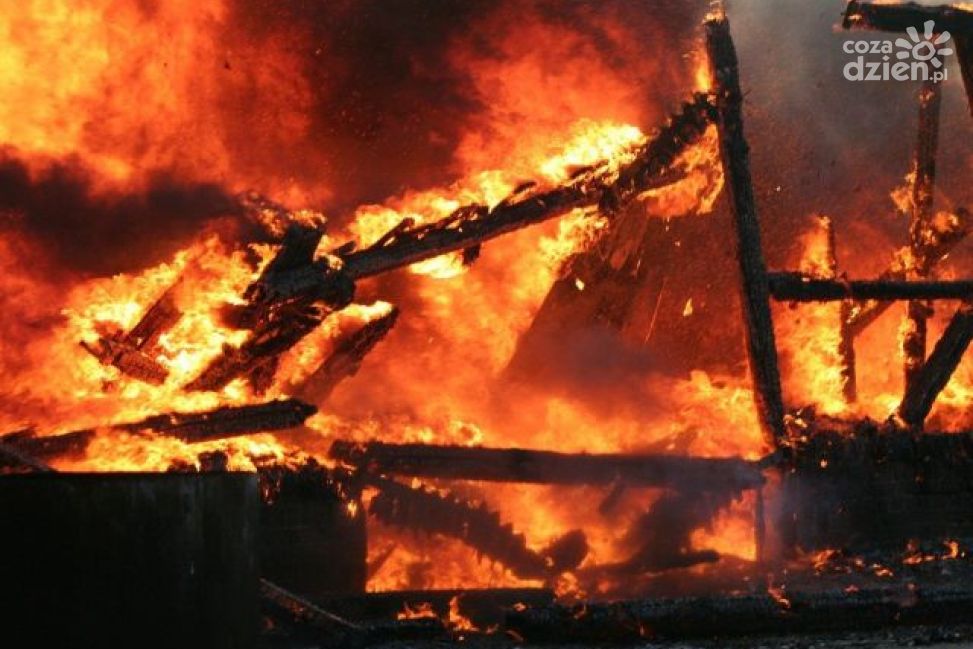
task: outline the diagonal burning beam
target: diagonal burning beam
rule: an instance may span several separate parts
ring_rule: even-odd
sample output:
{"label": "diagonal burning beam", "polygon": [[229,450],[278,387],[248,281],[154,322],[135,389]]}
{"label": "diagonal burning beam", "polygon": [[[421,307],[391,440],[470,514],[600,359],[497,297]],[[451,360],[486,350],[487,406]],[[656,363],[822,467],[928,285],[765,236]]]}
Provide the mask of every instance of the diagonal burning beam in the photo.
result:
{"label": "diagonal burning beam", "polygon": [[702,136],[714,116],[714,109],[707,95],[698,93],[643,145],[632,162],[615,171],[610,164],[599,165],[580,174],[565,184],[540,192],[527,192],[524,197],[489,208],[484,205],[471,205],[463,207],[441,221],[401,231],[371,247],[342,255],[345,275],[355,280],[394,270],[435,256],[466,249],[498,236],[559,216],[575,208],[596,204],[624,205],[651,185],[653,180],[665,171],[685,148]]}
{"label": "diagonal burning beam", "polygon": [[748,363],[752,379],[755,404],[762,432],[768,443],[776,448],[780,446],[784,437],[784,410],[776,347],[769,300],[767,273],[761,245],[759,223],[750,170],[749,149],[743,130],[742,95],[737,57],[726,17],[720,13],[705,22],[706,46],[716,98],[718,113],[716,122],[719,136],[721,156],[735,227],[737,254],[741,276],[740,289]]}
{"label": "diagonal burning beam", "polygon": [[328,398],[339,382],[357,373],[365,356],[391,331],[397,321],[399,310],[394,307],[388,313],[365,324],[337,345],[333,352],[306,378],[296,395],[309,402],[319,405]]}
{"label": "diagonal burning beam", "polygon": [[965,301],[956,312],[928,358],[917,370],[913,380],[907,388],[898,410],[899,417],[910,426],[921,427],[939,394],[946,385],[973,339],[973,305]]}
{"label": "diagonal burning beam", "polygon": [[[227,348],[186,389],[216,390],[249,371],[254,362],[262,362],[294,346],[319,324],[328,313],[345,308],[354,299],[355,281],[404,267],[451,252],[473,250],[486,240],[562,215],[578,207],[602,205],[607,211],[628,203],[664,173],[684,149],[701,137],[716,115],[709,96],[698,92],[643,145],[632,161],[618,168],[607,162],[580,172],[564,184],[539,192],[529,185],[494,207],[476,204],[464,206],[439,221],[417,226],[401,223],[371,246],[357,251],[348,243],[332,252],[332,260],[311,260],[305,253],[299,263],[290,263],[292,256],[287,242],[271,264],[276,270],[267,278],[263,276],[248,292],[241,323],[255,332],[240,348]],[[290,261],[277,264],[283,256]]]}

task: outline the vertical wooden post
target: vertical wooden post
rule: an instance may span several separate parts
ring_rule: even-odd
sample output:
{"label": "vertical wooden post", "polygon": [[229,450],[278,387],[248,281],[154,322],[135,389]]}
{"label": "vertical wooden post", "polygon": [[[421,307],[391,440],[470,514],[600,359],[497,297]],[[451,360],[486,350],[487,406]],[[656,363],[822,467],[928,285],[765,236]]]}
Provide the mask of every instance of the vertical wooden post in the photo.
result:
{"label": "vertical wooden post", "polygon": [[[912,212],[910,226],[910,246],[913,260],[919,259],[925,247],[924,241],[932,217],[941,99],[941,85],[937,82],[928,80],[923,82],[919,95],[918,132],[913,171],[914,175],[912,191]],[[909,392],[926,358],[927,321],[931,313],[931,306],[925,301],[909,301],[907,311],[906,330],[902,346],[904,359],[905,393]],[[914,268],[909,274],[912,279],[918,278],[922,272]]]}
{"label": "vertical wooden post", "polygon": [[779,448],[784,436],[784,416],[776,346],[770,309],[767,273],[762,251],[759,226],[749,166],[749,148],[743,133],[742,102],[737,57],[725,16],[720,15],[709,19],[705,23],[706,43],[718,115],[717,122],[722,164],[736,231],[737,255],[741,273],[741,301],[749,365],[760,425],[769,444]]}
{"label": "vertical wooden post", "polygon": [[[854,305],[851,300],[844,300],[840,303],[839,320],[839,334],[838,351],[841,375],[843,380],[842,387],[843,396],[846,402],[850,404],[855,402],[857,398],[857,384],[854,345],[854,338],[849,325]],[[838,266],[834,225],[832,219],[827,216],[818,216],[819,223],[825,234],[827,245],[827,271],[830,279],[838,278]]]}

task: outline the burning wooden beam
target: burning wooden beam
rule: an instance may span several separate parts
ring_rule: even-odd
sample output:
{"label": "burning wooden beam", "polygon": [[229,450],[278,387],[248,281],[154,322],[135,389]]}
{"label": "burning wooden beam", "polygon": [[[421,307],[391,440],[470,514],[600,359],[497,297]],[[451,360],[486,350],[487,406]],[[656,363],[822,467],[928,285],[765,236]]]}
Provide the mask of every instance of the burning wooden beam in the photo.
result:
{"label": "burning wooden beam", "polygon": [[957,311],[926,361],[917,371],[912,382],[907,388],[903,399],[898,409],[899,416],[908,424],[915,427],[921,427],[939,394],[948,382],[973,338],[973,305],[965,302]]}
{"label": "burning wooden beam", "polygon": [[353,299],[356,281],[448,253],[473,249],[484,241],[561,215],[575,208],[607,202],[620,206],[651,185],[653,179],[665,172],[685,147],[702,136],[713,117],[713,107],[707,95],[699,93],[647,141],[632,160],[620,169],[607,162],[579,173],[562,185],[538,193],[530,183],[493,208],[477,204],[462,206],[444,219],[415,227],[405,220],[368,248],[356,251],[347,243],[332,252],[337,261],[312,259],[321,231],[295,225],[269,267],[244,295],[248,302],[244,307],[227,309],[229,322],[253,330],[253,334],[240,348],[228,347],[186,388],[193,390],[218,390],[240,376],[271,362],[317,327],[328,313],[346,307]]}
{"label": "burning wooden beam", "polygon": [[[855,360],[854,339],[848,324],[853,308],[853,303],[848,300],[843,300],[840,305],[838,354],[840,359],[840,370],[842,378],[842,392],[846,403],[854,403],[857,398],[857,381]],[[826,216],[819,216],[818,223],[824,234],[826,245],[826,268],[827,278],[834,279],[838,277],[838,268],[835,229],[832,219]]]}
{"label": "burning wooden beam", "polygon": [[297,392],[297,396],[305,400],[319,405],[328,398],[335,387],[343,380],[357,373],[365,356],[392,330],[400,311],[393,307],[388,313],[367,323],[338,344],[330,355],[307,378]]}
{"label": "burning wooden beam", "polygon": [[181,313],[175,302],[173,285],[149,308],[130,332],[100,338],[94,343],[80,342],[81,346],[104,364],[114,366],[125,375],[152,384],[162,384],[168,376],[168,370],[147,352],[153,348],[159,337],[180,319]]}
{"label": "burning wooden beam", "polygon": [[932,6],[921,5],[913,2],[897,4],[890,4],[879,2],[863,2],[859,0],[849,0],[845,10],[843,24],[844,29],[859,28],[893,32],[903,32],[910,28],[923,25],[926,21],[933,20],[938,34],[944,31],[966,33],[973,31],[973,11],[950,5]]}
{"label": "burning wooden beam", "polygon": [[[919,95],[919,126],[913,166],[912,209],[910,224],[910,249],[914,258],[923,250],[924,233],[928,228],[931,220],[934,196],[936,157],[941,107],[941,86],[937,81],[928,80],[923,83]],[[908,303],[906,329],[902,344],[906,392],[910,390],[918,372],[924,363],[926,355],[927,322],[932,313],[931,305],[925,302],[913,300]],[[922,277],[914,268],[909,279]]]}
{"label": "burning wooden beam", "polygon": [[416,444],[356,443],[337,439],[332,445],[329,454],[332,458],[376,473],[441,479],[573,485],[610,485],[620,479],[630,486],[653,486],[689,491],[717,491],[750,489],[764,483],[759,463],[733,458],[704,458],[657,455],[600,454],[575,454],[511,448],[491,448]]}
{"label": "burning wooden beam", "polygon": [[749,148],[743,132],[742,100],[737,58],[726,17],[721,15],[705,21],[706,43],[716,99],[718,128],[721,156],[736,231],[737,253],[741,275],[741,301],[749,364],[760,424],[767,441],[777,448],[784,437],[784,413],[776,347],[770,309],[767,274],[761,246],[759,223],[749,167]]}
{"label": "burning wooden beam", "polygon": [[[310,416],[316,412],[315,407],[295,399],[284,399],[261,404],[238,406],[226,406],[207,411],[189,413],[175,412],[152,416],[139,421],[109,425],[104,427],[126,432],[134,435],[155,434],[176,438],[189,443],[203,442],[231,437],[291,428],[301,425]],[[65,455],[81,455],[97,433],[95,429],[85,429],[56,435],[38,436],[30,432],[19,432],[0,436],[0,443],[35,458],[48,459]]]}
{"label": "burning wooden beam", "polygon": [[115,425],[111,427],[133,433],[151,432],[169,437],[174,437],[190,443],[202,442],[254,433],[292,428],[300,425],[318,409],[297,399],[282,399],[261,404],[237,406],[226,406],[203,412],[193,413],[170,413],[153,416],[134,423]]}
{"label": "burning wooden beam", "polygon": [[774,299],[781,301],[806,302],[838,301],[846,299],[892,301],[917,300],[965,300],[973,296],[973,280],[839,280],[820,279],[796,272],[785,271],[768,273],[770,292]]}
{"label": "burning wooden beam", "polygon": [[506,233],[553,218],[573,209],[606,201],[614,205],[625,204],[651,185],[654,178],[665,172],[680,153],[703,134],[713,117],[713,108],[707,95],[697,93],[691,101],[683,104],[681,111],[670,118],[637,153],[633,161],[616,170],[610,165],[602,165],[582,171],[567,183],[542,192],[527,191],[525,196],[501,203],[492,209],[484,205],[470,205],[460,208],[452,215],[440,221],[401,230],[365,249],[342,254],[344,273],[353,280],[375,275],[448,253],[466,249]]}

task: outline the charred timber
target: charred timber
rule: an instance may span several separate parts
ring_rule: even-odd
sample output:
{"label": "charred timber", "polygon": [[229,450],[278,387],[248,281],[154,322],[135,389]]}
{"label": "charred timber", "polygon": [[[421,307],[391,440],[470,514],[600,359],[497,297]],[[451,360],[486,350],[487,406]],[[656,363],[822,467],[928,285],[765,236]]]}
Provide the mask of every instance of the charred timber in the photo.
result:
{"label": "charred timber", "polygon": [[33,430],[27,430],[4,435],[0,438],[0,442],[11,449],[16,450],[41,461],[52,458],[66,456],[82,456],[95,435],[95,430],[82,430],[47,436],[37,436]]}
{"label": "charred timber", "polygon": [[534,450],[410,444],[389,444],[378,442],[363,444],[339,440],[333,443],[329,453],[332,458],[377,473],[443,479],[576,485],[596,484],[610,485],[620,480],[631,486],[657,486],[689,491],[716,491],[749,489],[763,484],[764,478],[757,463],[734,458],[702,458],[654,455],[604,454],[600,455],[572,454]]}
{"label": "charred timber", "polygon": [[186,389],[194,390],[219,390],[237,377],[256,371],[266,380],[266,368],[273,369],[274,358],[293,346],[319,325],[327,313],[344,308],[353,300],[356,280],[401,268],[423,260],[458,251],[466,251],[469,259],[480,243],[512,231],[553,218],[575,208],[604,203],[621,204],[635,197],[654,178],[663,174],[683,150],[702,135],[713,118],[713,107],[707,95],[697,94],[637,152],[634,160],[618,170],[608,162],[577,174],[568,183],[537,193],[531,183],[518,188],[511,197],[492,208],[476,204],[464,206],[439,221],[416,226],[406,219],[366,249],[355,251],[349,243],[331,252],[335,262],[312,256],[323,233],[312,227],[293,225],[286,235],[281,249],[258,279],[244,293],[247,305],[225,309],[229,325],[254,330],[250,339],[238,348],[228,346]]}
{"label": "charred timber", "polygon": [[563,185],[536,193],[530,188],[523,197],[503,202],[492,208],[482,205],[464,206],[442,221],[410,228],[402,228],[381,239],[371,247],[342,255],[344,275],[354,280],[386,272],[444,254],[470,248],[487,240],[560,215],[574,208],[607,202],[615,205],[624,204],[646,188],[655,177],[665,172],[680,153],[703,134],[714,117],[713,107],[707,95],[697,94],[637,152],[633,161],[616,170],[607,164],[585,171]]}
{"label": "charred timber", "polygon": [[163,384],[168,375],[168,370],[156,360],[150,352],[161,335],[174,325],[181,318],[181,313],[175,303],[174,286],[168,289],[146,312],[130,332],[111,336],[100,337],[95,343],[81,342],[83,348],[97,358],[102,364],[114,366],[122,373],[130,377],[152,384]]}
{"label": "charred timber", "polygon": [[267,431],[280,430],[298,426],[317,411],[315,407],[295,399],[284,399],[256,405],[228,406],[200,413],[172,413],[155,416],[133,423],[112,426],[133,433],[151,432],[177,438],[189,443],[201,442]]}
{"label": "charred timber", "polygon": [[271,320],[262,321],[247,340],[239,347],[225,346],[220,356],[216,357],[195,379],[185,386],[186,390],[213,391],[222,389],[235,379],[246,374],[252,381],[256,375],[269,374],[271,379],[276,370],[279,357],[319,326],[328,311],[310,303],[307,305],[290,305],[286,316],[279,313]]}
{"label": "charred timber", "polygon": [[285,612],[295,621],[310,625],[322,631],[330,632],[341,631],[364,631],[363,627],[321,608],[313,603],[267,580],[262,578],[259,589],[260,595],[266,604],[270,604],[281,612]]}
{"label": "charred timber", "polygon": [[771,294],[776,300],[798,302],[817,302],[838,301],[847,299],[892,301],[911,300],[964,300],[973,296],[973,280],[936,281],[930,280],[907,281],[903,280],[833,280],[821,279],[794,272],[772,272],[768,274]]}
{"label": "charred timber", "polygon": [[916,373],[913,381],[908,387],[898,410],[899,416],[908,424],[915,427],[921,427],[939,394],[946,385],[973,339],[973,306],[965,302],[956,312],[932,352]]}
{"label": "charred timber", "polygon": [[[316,408],[296,399],[285,399],[254,405],[220,407],[210,411],[191,413],[172,413],[157,415],[135,422],[108,425],[104,428],[123,431],[133,435],[154,434],[180,439],[188,443],[202,442],[231,437],[292,428],[300,425],[310,416],[316,412]],[[0,436],[0,444],[41,460],[68,455],[81,456],[97,433],[95,429],[86,429],[56,435],[38,436],[30,432],[21,432]]]}
{"label": "charred timber", "polygon": [[398,308],[394,308],[386,314],[367,323],[339,344],[323,363],[307,378],[299,391],[298,396],[310,402],[319,404],[328,398],[335,387],[343,380],[357,373],[365,356],[389,333],[395,324],[399,313]]}
{"label": "charred timber", "polygon": [[920,28],[927,20],[935,21],[935,27],[938,32],[948,31],[952,33],[967,33],[973,31],[973,12],[952,6],[925,6],[915,3],[889,4],[850,0],[844,13],[843,28],[861,28],[893,32],[903,32],[912,27]]}
{"label": "charred timber", "polygon": [[717,103],[717,125],[722,163],[735,225],[738,262],[741,274],[741,299],[748,360],[760,424],[766,440],[778,448],[784,436],[784,414],[776,346],[770,310],[767,273],[761,245],[759,223],[750,170],[749,147],[744,135],[742,108],[743,97],[740,85],[737,55],[725,16],[718,16],[705,22],[706,45]]}

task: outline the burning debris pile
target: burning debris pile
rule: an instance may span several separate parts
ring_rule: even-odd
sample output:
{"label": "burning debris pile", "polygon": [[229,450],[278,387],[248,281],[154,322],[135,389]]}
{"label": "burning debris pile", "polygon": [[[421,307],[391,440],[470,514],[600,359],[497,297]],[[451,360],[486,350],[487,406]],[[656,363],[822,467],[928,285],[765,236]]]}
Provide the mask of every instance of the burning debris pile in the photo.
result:
{"label": "burning debris pile", "polygon": [[[361,645],[387,638],[432,638],[477,630],[445,583],[507,588],[483,617],[521,638],[606,640],[840,628],[867,610],[873,624],[936,619],[937,610],[968,611],[973,594],[938,583],[903,604],[903,583],[828,583],[817,590],[801,580],[811,573],[876,577],[884,559],[844,565],[837,558],[896,552],[911,544],[970,538],[970,433],[925,430],[973,337],[973,281],[944,277],[948,258],[973,228],[969,210],[934,210],[942,89],[930,80],[920,90],[918,137],[907,189],[896,193],[909,219],[908,240],[876,280],[848,280],[840,263],[834,219],[819,217],[799,271],[768,271],[761,237],[737,53],[722,11],[707,17],[696,87],[673,113],[646,136],[633,127],[597,125],[558,155],[538,161],[535,179],[485,172],[441,192],[415,193],[381,207],[363,206],[343,228],[310,210],[291,210],[251,192],[237,195],[236,208],[260,236],[232,243],[211,232],[161,266],[76,288],[56,340],[64,388],[22,391],[24,405],[0,419],[12,431],[0,436],[0,473],[47,473],[133,470],[209,475],[240,469],[257,473],[261,495],[260,594],[265,619],[293,634]],[[546,386],[537,366],[539,354],[562,354],[572,331],[600,329],[641,341],[621,349],[638,352],[652,336],[666,278],[662,278],[652,316],[634,325],[675,219],[701,219],[721,208],[730,215],[749,382],[695,372],[686,379],[626,372],[619,394],[594,394],[582,408]],[[878,421],[868,416],[888,401],[868,397],[856,346],[897,300],[907,303],[901,338],[903,395]],[[816,331],[832,359],[819,373],[832,383],[816,404],[789,404],[789,361],[805,359],[780,319],[774,301],[836,317]],[[973,18],[967,9],[864,4],[851,0],[843,26],[898,31],[921,17],[955,29],[961,68],[973,111]],[[394,599],[403,619],[390,627],[362,625],[344,613],[365,590],[420,593]],[[925,353],[937,300],[961,301],[930,353]],[[693,597],[571,608],[571,600],[674,593]],[[767,565],[794,570],[791,590],[755,579]],[[437,356],[447,343],[476,369],[466,375]],[[446,298],[430,278],[457,278]],[[533,266],[520,260],[547,246],[549,255]],[[438,614],[409,606],[437,599]],[[505,309],[516,313],[517,324],[496,319]],[[685,319],[695,311],[690,297],[681,309]],[[65,408],[50,395],[71,393]],[[441,332],[428,323],[443,312]],[[568,426],[592,436],[567,435]]]}

